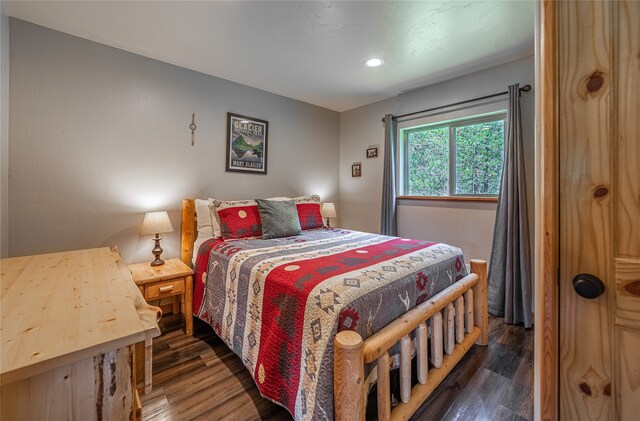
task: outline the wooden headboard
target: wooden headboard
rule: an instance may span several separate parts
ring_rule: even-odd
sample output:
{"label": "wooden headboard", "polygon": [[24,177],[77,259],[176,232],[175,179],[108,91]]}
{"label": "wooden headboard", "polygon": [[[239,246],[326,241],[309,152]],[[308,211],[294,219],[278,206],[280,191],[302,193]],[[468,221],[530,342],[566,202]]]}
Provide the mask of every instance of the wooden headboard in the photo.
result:
{"label": "wooden headboard", "polygon": [[181,260],[186,264],[191,267],[194,250],[194,245],[196,238],[197,229],[196,220],[195,199],[183,199],[181,213]]}

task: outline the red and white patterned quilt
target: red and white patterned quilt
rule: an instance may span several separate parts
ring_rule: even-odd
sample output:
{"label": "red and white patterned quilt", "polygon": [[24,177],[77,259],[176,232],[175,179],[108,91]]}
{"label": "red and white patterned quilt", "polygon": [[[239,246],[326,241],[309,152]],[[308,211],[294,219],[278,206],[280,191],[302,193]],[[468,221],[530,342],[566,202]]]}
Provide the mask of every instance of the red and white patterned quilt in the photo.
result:
{"label": "red and white patterned quilt", "polygon": [[201,246],[197,262],[194,301],[194,311],[197,317],[208,322],[251,372],[262,395],[288,409],[296,420],[333,420],[333,340],[337,332],[346,329],[354,330],[366,339],[396,318],[466,275],[461,249],[444,244],[377,235],[340,229],[305,230],[301,236],[264,240],[211,240]]}

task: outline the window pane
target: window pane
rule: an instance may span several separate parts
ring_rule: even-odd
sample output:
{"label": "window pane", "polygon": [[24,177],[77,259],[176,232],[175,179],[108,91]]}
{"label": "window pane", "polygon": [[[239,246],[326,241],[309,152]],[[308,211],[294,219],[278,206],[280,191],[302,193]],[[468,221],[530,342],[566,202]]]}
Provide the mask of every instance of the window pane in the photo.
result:
{"label": "window pane", "polygon": [[419,196],[447,196],[449,188],[449,128],[445,127],[435,128],[409,132],[407,136],[408,160],[408,194]]}
{"label": "window pane", "polygon": [[504,120],[480,123],[455,128],[455,140],[456,180],[455,193],[472,195],[476,194],[497,195],[499,192],[501,175],[503,166],[504,150]]}

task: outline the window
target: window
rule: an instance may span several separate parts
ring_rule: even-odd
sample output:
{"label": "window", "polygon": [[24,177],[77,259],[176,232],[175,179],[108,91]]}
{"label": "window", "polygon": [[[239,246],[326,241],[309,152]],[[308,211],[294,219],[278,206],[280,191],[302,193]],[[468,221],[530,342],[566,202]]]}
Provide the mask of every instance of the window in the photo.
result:
{"label": "window", "polygon": [[401,130],[404,169],[402,180],[403,194],[409,196],[497,196],[499,192],[504,155],[506,115],[501,113],[488,116],[408,128]]}

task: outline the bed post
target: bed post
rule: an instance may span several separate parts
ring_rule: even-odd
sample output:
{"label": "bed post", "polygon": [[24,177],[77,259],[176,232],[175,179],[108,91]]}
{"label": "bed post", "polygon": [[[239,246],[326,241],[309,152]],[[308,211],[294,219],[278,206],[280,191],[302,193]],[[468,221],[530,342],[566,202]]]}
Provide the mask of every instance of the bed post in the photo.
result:
{"label": "bed post", "polygon": [[181,260],[187,265],[191,267],[194,249],[194,244],[196,237],[196,224],[195,203],[194,199],[183,199],[181,213]]}
{"label": "bed post", "polygon": [[334,342],[334,410],[337,421],[364,421],[365,417],[365,405],[363,343],[362,337],[358,333],[348,330],[339,332],[335,337]]}
{"label": "bed post", "polygon": [[471,268],[471,272],[478,275],[478,282],[473,288],[474,310],[474,324],[480,329],[481,333],[476,342],[476,344],[485,346],[488,345],[488,315],[487,292],[487,262],[483,260],[472,259],[470,262]]}

